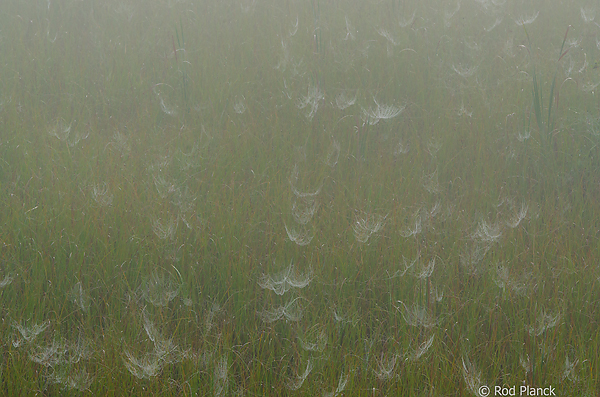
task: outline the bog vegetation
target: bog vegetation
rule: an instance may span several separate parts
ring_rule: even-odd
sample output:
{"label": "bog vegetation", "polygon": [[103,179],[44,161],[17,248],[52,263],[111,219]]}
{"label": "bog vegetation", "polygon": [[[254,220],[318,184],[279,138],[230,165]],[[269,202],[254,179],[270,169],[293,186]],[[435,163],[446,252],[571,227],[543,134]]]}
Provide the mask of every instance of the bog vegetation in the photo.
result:
{"label": "bog vegetation", "polygon": [[600,10],[596,2],[492,0],[434,1],[84,0],[2,1],[0,10],[0,395],[73,395],[420,396],[479,395],[481,386],[554,387],[557,395],[599,395],[600,319],[600,97],[595,95],[600,81]]}

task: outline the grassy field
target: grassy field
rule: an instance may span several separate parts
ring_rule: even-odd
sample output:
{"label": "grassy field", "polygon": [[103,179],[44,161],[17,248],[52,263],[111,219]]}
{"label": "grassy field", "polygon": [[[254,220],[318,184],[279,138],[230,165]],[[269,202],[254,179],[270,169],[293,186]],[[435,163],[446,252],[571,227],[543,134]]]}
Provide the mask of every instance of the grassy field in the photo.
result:
{"label": "grassy field", "polygon": [[595,95],[600,79],[600,7],[594,2],[457,1],[226,1],[6,0],[0,4],[0,389],[2,395],[397,396],[456,396],[498,394],[494,387],[529,387],[563,396],[600,396],[600,98]]}

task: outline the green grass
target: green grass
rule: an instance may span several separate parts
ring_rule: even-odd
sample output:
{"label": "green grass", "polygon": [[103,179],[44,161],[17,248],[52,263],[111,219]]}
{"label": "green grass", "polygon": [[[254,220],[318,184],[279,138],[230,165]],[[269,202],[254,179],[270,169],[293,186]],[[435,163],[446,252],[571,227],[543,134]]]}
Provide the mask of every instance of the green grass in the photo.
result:
{"label": "green grass", "polygon": [[[470,395],[481,385],[555,387],[557,395],[597,395],[600,336],[598,216],[600,103],[594,90],[600,76],[592,61],[599,57],[597,28],[572,4],[546,9],[524,30],[515,23],[538,12],[511,1],[499,6],[461,5],[384,2],[194,2],[158,1],[141,4],[112,1],[4,2],[0,6],[0,226],[0,395],[358,395]],[[342,110],[336,101],[340,92],[357,101]]]}

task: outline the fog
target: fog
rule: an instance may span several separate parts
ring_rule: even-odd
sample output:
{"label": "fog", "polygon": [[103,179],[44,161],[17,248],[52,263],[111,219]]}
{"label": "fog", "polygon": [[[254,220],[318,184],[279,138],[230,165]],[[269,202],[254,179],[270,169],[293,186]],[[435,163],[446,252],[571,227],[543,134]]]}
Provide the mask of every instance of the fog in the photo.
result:
{"label": "fog", "polygon": [[479,395],[596,395],[600,385],[593,369],[598,367],[600,300],[599,244],[600,145],[600,7],[594,1],[323,1],[191,1],[4,0],[0,6],[0,347],[5,359],[0,362],[0,388],[5,394],[198,395],[418,396]]}

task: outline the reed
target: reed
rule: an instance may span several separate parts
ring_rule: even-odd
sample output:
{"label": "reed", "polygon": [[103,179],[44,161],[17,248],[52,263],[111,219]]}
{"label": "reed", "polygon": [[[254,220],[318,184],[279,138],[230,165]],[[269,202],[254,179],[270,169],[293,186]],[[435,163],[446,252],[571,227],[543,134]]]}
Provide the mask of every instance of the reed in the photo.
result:
{"label": "reed", "polygon": [[[555,98],[555,93],[556,81],[559,70],[560,61],[568,53],[569,49],[563,50],[567,39],[570,25],[566,30],[560,49],[558,58],[556,62],[556,68],[551,82],[547,108],[543,104],[543,95],[542,84],[538,79],[534,62],[532,68],[532,74],[533,82],[532,93],[533,101],[532,105],[540,136],[545,161],[548,165],[553,163],[549,157],[551,148],[551,144],[554,139],[556,122],[556,115],[553,116],[552,111],[553,104],[557,98]],[[523,27],[527,38],[530,56],[533,62],[532,53],[532,47],[531,40],[527,31],[525,23]]]}

